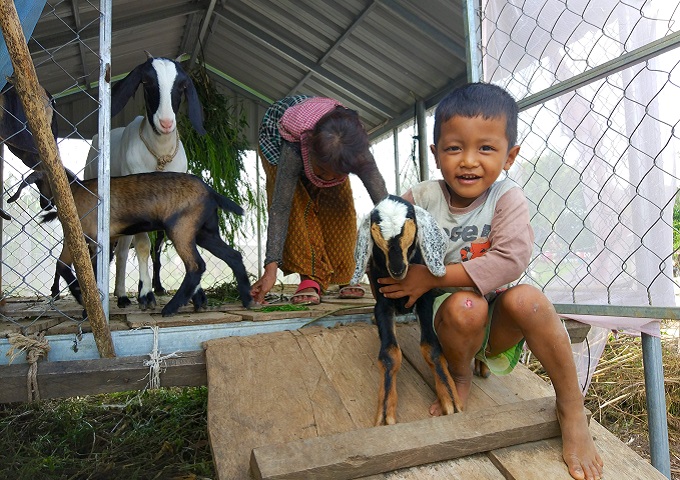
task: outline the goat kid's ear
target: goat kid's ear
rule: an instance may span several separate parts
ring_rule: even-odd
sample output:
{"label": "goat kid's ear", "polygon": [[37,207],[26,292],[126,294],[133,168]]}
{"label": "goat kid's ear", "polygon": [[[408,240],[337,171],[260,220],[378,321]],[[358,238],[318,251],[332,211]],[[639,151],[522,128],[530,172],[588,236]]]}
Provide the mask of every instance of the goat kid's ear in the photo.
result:
{"label": "goat kid's ear", "polygon": [[432,274],[438,277],[443,277],[447,271],[444,263],[444,259],[446,252],[447,240],[443,232],[432,215],[426,210],[418,206],[414,206],[416,216],[417,230],[417,240],[424,258],[426,265]]}
{"label": "goat kid's ear", "polygon": [[147,62],[141,64],[136,67],[123,79],[114,85],[111,96],[111,115],[112,117],[118,114],[125,106],[131,97],[134,95],[142,80],[142,72],[148,61],[154,58],[150,56]]}
{"label": "goat kid's ear", "polygon": [[366,272],[368,261],[373,247],[373,243],[371,235],[371,229],[370,214],[364,217],[358,229],[357,241],[356,243],[354,256],[356,265],[354,274],[349,284],[359,284],[363,276]]}
{"label": "goat kid's ear", "polygon": [[203,125],[203,113],[202,106],[199,100],[197,92],[194,84],[187,72],[187,80],[188,78],[187,87],[185,93],[187,100],[188,112],[188,116],[194,128],[200,135],[204,135],[206,131]]}

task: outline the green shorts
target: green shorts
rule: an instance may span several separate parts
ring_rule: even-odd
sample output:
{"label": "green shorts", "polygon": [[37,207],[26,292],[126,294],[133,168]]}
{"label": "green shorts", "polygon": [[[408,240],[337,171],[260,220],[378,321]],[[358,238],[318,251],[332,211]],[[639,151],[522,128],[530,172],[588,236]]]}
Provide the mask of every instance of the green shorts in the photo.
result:
{"label": "green shorts", "polygon": [[[489,301],[488,318],[485,335],[483,343],[475,356],[476,359],[485,363],[488,367],[490,371],[496,375],[506,375],[512,372],[512,371],[518,363],[523,349],[525,340],[523,339],[517,344],[509,349],[495,356],[491,357],[486,357],[486,348],[488,344],[492,316],[498,295],[493,295],[493,298]],[[434,327],[434,320],[437,312],[442,303],[452,294],[450,293],[445,293],[435,298],[433,306],[433,315],[432,319],[433,327],[436,335],[436,330]]]}

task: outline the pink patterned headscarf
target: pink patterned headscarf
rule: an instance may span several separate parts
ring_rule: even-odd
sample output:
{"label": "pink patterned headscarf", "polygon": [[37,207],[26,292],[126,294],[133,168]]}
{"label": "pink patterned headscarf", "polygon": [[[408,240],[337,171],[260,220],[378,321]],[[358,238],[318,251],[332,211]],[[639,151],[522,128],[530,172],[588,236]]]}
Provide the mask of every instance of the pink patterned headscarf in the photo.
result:
{"label": "pink patterned headscarf", "polygon": [[321,97],[313,97],[301,103],[288,108],[284,113],[279,122],[279,130],[282,137],[286,140],[292,142],[300,143],[305,174],[312,184],[320,188],[326,188],[336,186],[341,184],[347,179],[347,175],[335,180],[329,181],[324,180],[318,177],[314,172],[309,159],[309,153],[307,137],[307,132],[313,129],[318,121],[325,115],[342,104],[333,99]]}

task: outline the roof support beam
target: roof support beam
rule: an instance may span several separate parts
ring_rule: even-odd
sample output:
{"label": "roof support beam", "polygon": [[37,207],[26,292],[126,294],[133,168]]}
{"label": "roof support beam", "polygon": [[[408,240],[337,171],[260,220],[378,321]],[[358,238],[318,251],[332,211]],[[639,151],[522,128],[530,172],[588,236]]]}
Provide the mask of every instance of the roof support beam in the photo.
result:
{"label": "roof support beam", "polygon": [[[74,42],[96,42],[98,45],[99,33],[98,14],[90,14],[86,16],[81,16],[81,23],[87,25],[82,31],[79,31],[77,37],[71,32],[60,33],[55,35],[33,37],[39,45],[31,50],[31,54],[35,57],[44,54],[43,50],[50,51],[61,48],[65,45]],[[112,22],[112,30],[116,36],[124,35],[126,31],[140,27],[148,28],[151,24],[180,16],[184,17],[194,13],[203,11],[195,4],[188,4],[175,7],[160,9],[156,14],[144,15],[133,15],[129,17],[120,18]]]}
{"label": "roof support beam", "polygon": [[[82,70],[83,74],[83,82],[86,88],[90,89],[88,69],[86,61],[84,45],[82,42],[78,42],[79,53],[81,61]],[[71,5],[75,26],[75,31],[79,32],[81,30],[82,24],[80,16],[79,0],[72,0]]]}
{"label": "roof support beam", "polygon": [[399,114],[389,107],[376,101],[360,89],[329,71],[322,67],[310,61],[288,46],[279,41],[265,31],[254,25],[250,24],[246,24],[242,21],[238,23],[231,19],[234,16],[220,6],[214,12],[219,16],[221,21],[223,21],[236,31],[266,46],[280,55],[285,57],[295,64],[302,68],[310,71],[314,74],[324,78],[328,82],[332,83],[347,95],[353,98],[360,103],[368,106],[383,115],[391,118]]}
{"label": "roof support beam", "polygon": [[[342,44],[374,9],[377,5],[377,1],[375,0],[368,5],[367,5],[361,13],[356,17],[354,21],[336,41],[324,54],[316,63],[317,68],[322,66],[326,61]],[[304,76],[291,90],[288,95],[294,94],[302,87],[312,74],[310,69]]]}
{"label": "roof support beam", "polygon": [[213,13],[216,1],[217,0],[210,0],[210,3],[207,9],[204,17],[202,21],[201,28],[198,38],[196,40],[190,60],[189,65],[190,70],[196,62],[199,51],[204,44],[205,39],[206,35]]}

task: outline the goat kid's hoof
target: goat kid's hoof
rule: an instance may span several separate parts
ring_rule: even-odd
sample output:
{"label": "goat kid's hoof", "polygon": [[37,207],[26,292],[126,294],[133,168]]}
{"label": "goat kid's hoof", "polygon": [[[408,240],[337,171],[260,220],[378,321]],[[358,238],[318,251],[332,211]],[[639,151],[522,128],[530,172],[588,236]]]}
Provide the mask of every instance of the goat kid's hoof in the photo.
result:
{"label": "goat kid's hoof", "polygon": [[194,311],[196,312],[200,310],[206,310],[208,305],[208,300],[206,295],[202,288],[200,289],[192,296],[191,301],[194,306]]}
{"label": "goat kid's hoof", "polygon": [[168,308],[169,304],[165,304],[167,305],[162,309],[161,313],[162,317],[168,317],[173,316],[177,313],[177,309],[172,307]]}
{"label": "goat kid's hoof", "polygon": [[156,299],[154,293],[150,291],[146,295],[140,296],[137,298],[139,306],[141,310],[151,309],[155,308],[157,304]]}
{"label": "goat kid's hoof", "polygon": [[117,302],[117,306],[120,308],[125,308],[131,305],[131,303],[130,299],[126,296],[121,296],[123,297],[118,297]]}

